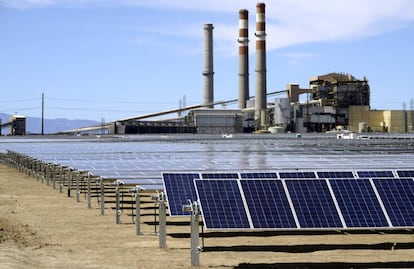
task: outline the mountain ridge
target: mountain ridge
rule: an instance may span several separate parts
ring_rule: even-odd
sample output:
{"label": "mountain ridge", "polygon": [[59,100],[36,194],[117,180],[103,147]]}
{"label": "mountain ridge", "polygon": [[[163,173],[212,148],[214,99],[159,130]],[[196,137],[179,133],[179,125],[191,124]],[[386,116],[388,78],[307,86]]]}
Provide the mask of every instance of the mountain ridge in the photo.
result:
{"label": "mountain ridge", "polygon": [[[65,131],[73,129],[101,124],[101,122],[91,120],[79,119],[72,119],[58,118],[56,119],[44,119],[44,134],[54,134]],[[41,134],[41,128],[42,123],[40,117],[26,117],[26,134]],[[10,122],[9,121],[12,115],[4,113],[0,113],[0,118],[2,123]],[[1,134],[9,134],[8,130],[3,129]]]}

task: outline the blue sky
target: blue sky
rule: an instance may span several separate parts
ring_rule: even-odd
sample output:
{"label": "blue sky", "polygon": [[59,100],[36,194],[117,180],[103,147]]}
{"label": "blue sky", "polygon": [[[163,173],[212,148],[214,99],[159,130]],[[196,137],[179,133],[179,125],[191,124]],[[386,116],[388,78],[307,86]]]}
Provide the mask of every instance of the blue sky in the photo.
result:
{"label": "blue sky", "polygon": [[[248,9],[250,17],[250,95],[254,95],[255,73],[255,50],[254,33],[255,29],[256,1],[199,0],[195,1],[166,0],[0,0],[0,112],[41,117],[41,95],[45,93],[45,118],[56,118],[104,120],[109,121],[179,107],[179,100],[185,96],[187,106],[202,103],[203,76],[203,24],[214,23],[214,65],[215,101],[234,99],[238,97],[238,13],[240,9]],[[414,76],[414,1],[410,0],[274,0],[266,2],[267,42],[267,81],[268,91],[283,90],[288,82],[298,83],[303,87],[309,86],[309,77],[334,72],[352,73],[357,78],[367,77],[371,88],[371,109],[402,109],[404,101],[408,110],[414,94],[412,80]]]}

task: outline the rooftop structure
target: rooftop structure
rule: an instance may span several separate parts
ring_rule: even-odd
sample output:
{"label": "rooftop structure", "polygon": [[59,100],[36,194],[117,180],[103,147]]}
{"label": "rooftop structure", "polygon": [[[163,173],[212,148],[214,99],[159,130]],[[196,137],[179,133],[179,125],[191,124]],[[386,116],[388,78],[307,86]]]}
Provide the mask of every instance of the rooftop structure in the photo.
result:
{"label": "rooftop structure", "polygon": [[365,77],[361,80],[356,78],[350,74],[340,73],[331,73],[324,75],[314,77],[310,79],[311,99],[320,101],[321,106],[330,106],[336,108],[336,125],[348,125],[349,114],[348,110],[349,106],[370,106],[370,89],[368,81]]}

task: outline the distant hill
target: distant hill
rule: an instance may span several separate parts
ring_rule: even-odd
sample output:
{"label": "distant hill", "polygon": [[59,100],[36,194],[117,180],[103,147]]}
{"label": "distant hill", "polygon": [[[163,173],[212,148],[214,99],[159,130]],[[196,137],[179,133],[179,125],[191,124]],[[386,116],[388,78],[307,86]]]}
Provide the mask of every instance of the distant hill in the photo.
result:
{"label": "distant hill", "polygon": [[[44,119],[44,134],[52,134],[64,131],[82,127],[101,124],[100,122],[89,120],[79,120],[57,119]],[[26,134],[41,134],[41,118],[33,117],[26,117]],[[0,113],[0,117],[3,123],[9,122],[11,115]],[[8,134],[7,130],[3,129],[1,134]]]}

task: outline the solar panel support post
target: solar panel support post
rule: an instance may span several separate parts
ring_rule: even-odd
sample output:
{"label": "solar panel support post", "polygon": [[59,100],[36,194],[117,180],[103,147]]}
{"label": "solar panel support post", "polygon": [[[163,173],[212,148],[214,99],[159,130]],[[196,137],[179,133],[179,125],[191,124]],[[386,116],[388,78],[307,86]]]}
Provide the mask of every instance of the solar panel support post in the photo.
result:
{"label": "solar panel support post", "polygon": [[53,164],[49,163],[48,162],[47,178],[47,184],[49,187],[52,181],[52,174],[53,176],[52,172]]}
{"label": "solar panel support post", "polygon": [[200,264],[199,259],[199,255],[201,251],[201,247],[199,245],[199,220],[200,212],[199,207],[197,202],[193,202],[192,204],[191,221],[191,266],[199,266]]}
{"label": "solar panel support post", "polygon": [[120,197],[119,199],[120,193],[120,186],[124,184],[125,183],[120,180],[117,180],[111,184],[114,185],[115,185],[116,197],[115,195],[116,213],[116,224],[120,224],[121,223],[120,216],[121,218],[120,201]]}
{"label": "solar panel support post", "polygon": [[40,180],[41,168],[41,163],[38,159],[37,162],[37,163],[35,176],[38,182]]}
{"label": "solar panel support post", "polygon": [[140,193],[140,189],[137,185],[137,192],[135,193],[136,203],[136,215],[135,217],[136,235],[140,235],[141,234],[140,225]]}
{"label": "solar panel support post", "polygon": [[140,191],[144,189],[138,185],[136,185],[136,187],[129,190],[129,192],[135,193],[134,194],[135,198],[135,209],[136,207],[135,214],[135,221],[136,231],[136,235],[140,235],[141,234],[140,223],[141,222],[140,219]]}
{"label": "solar panel support post", "polygon": [[49,186],[50,178],[50,165],[48,162],[46,165],[46,185]]}
{"label": "solar panel support post", "polygon": [[52,179],[51,177],[52,183],[53,190],[54,189],[56,189],[56,165],[52,165],[53,169],[52,174]]}
{"label": "solar panel support post", "polygon": [[104,197],[105,195],[105,191],[103,179],[104,178],[100,177],[100,203],[101,215],[104,215],[105,207]]}
{"label": "solar panel support post", "polygon": [[90,182],[91,178],[91,174],[89,173],[88,173],[87,180],[87,204],[88,208],[91,208],[91,186]]}
{"label": "solar panel support post", "polygon": [[119,192],[119,185],[116,185],[116,224],[120,224],[121,223],[120,218],[120,209]]}
{"label": "solar panel support post", "polygon": [[165,193],[161,192],[159,195],[159,247],[162,248],[166,248],[166,198]]}
{"label": "solar panel support post", "polygon": [[78,170],[76,177],[76,202],[80,202],[80,194],[79,185],[79,181],[81,174],[82,173]]}
{"label": "solar panel support post", "polygon": [[67,185],[67,197],[71,197],[71,179],[72,175],[70,167],[68,170]]}
{"label": "solar panel support post", "polygon": [[45,165],[42,161],[40,165],[40,170],[39,174],[41,178],[41,183],[44,183],[45,179],[45,169],[46,171],[45,166]]}
{"label": "solar panel support post", "polygon": [[33,177],[38,181],[39,179],[38,175],[39,167],[39,162],[37,159],[35,162]]}

